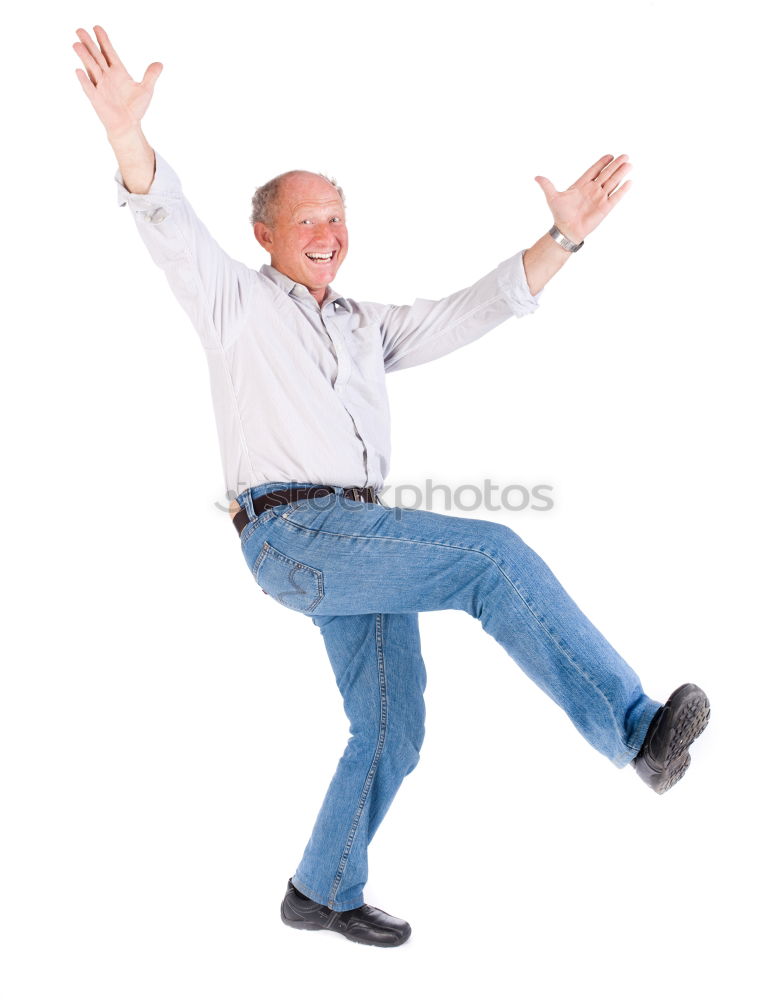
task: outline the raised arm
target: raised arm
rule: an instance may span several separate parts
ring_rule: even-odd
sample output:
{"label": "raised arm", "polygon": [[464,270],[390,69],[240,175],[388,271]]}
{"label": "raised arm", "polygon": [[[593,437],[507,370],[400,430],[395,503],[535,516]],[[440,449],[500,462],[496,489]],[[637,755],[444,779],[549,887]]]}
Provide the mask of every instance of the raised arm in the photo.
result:
{"label": "raised arm", "polygon": [[80,41],[73,46],[87,70],[76,70],[81,85],[103,124],[118,161],[119,169],[116,178],[119,204],[129,206],[139,233],[154,261],[164,272],[174,294],[192,321],[206,349],[220,350],[238,336],[246,317],[255,285],[254,273],[244,264],[232,259],[218,244],[198,217],[183,192],[180,180],[167,162],[149,146],[141,129],[140,122],[151,100],[154,84],[162,68],[160,63],[150,64],[140,84],[133,81],[123,66],[102,27],[95,26],[98,48],[85,30],[77,30]]}
{"label": "raised arm", "polygon": [[162,70],[162,64],[158,62],[150,64],[140,82],[134,81],[123,65],[103,28],[97,25],[93,28],[98,45],[83,28],[75,31],[80,41],[72,45],[86,68],[75,71],[83,89],[106,130],[108,139],[115,153],[125,187],[132,193],[143,194],[149,191],[155,172],[155,154],[142,132],[140,123],[150,103],[156,81]]}
{"label": "raised arm", "polygon": [[[511,316],[523,316],[537,309],[540,291],[571,255],[547,233],[527,250],[519,252],[472,286],[439,300],[418,300],[411,306],[377,306],[372,303],[360,303],[363,321],[380,327],[386,372],[421,364],[442,356],[476,339]],[[631,182],[625,179],[631,167],[625,154],[617,158],[607,155],[599,159],[569,188],[559,193],[546,177],[535,177],[545,195],[555,223],[562,234],[574,243],[578,243],[594,230],[628,190]]]}

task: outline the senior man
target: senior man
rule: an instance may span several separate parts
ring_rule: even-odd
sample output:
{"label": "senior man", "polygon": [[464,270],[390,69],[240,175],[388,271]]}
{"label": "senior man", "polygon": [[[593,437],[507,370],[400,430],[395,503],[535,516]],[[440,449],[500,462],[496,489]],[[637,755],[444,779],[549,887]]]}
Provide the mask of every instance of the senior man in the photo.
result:
{"label": "senior man", "polygon": [[295,928],[334,930],[357,942],[392,948],[408,940],[410,924],[364,903],[368,846],[404,778],[417,764],[424,734],[425,668],[420,649],[418,612],[458,608],[479,619],[483,628],[566,713],[588,742],[620,768],[629,763],[656,792],[663,793],[681,778],[690,762],[689,746],[707,724],[710,704],[699,687],[685,683],[663,705],[646,695],[636,674],[581,612],[540,558],[510,528],[496,523],[383,505],[380,498],[389,463],[389,417],[384,374],[430,361],[469,343],[512,316],[524,316],[537,308],[539,292],[629,189],[627,156],[603,156],[563,193],[538,176],[555,224],[539,239],[469,287],[437,301],[418,300],[411,306],[382,305],[345,298],[330,287],[349,249],[342,191],[332,180],[311,172],[290,170],[259,188],[253,198],[252,230],[271,260],[257,272],[225,255],[195,215],[173,170],[148,144],[139,125],[163,66],[153,62],[139,84],[129,77],[103,29],[96,25],[95,40],[81,28],[74,46],[86,69],[75,70],[116,154],[119,203],[130,205],[139,233],[197,330],[208,359],[226,486],[245,561],[263,592],[319,626],[350,723],[351,734],[281,908],[282,921]]}

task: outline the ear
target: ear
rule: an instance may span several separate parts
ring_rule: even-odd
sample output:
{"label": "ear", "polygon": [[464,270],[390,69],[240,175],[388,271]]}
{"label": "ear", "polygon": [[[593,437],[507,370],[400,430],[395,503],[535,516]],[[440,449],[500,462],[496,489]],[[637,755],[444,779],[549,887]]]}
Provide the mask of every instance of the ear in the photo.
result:
{"label": "ear", "polygon": [[254,225],[254,234],[256,239],[264,249],[271,253],[273,245],[273,239],[272,230],[263,223],[257,221]]}

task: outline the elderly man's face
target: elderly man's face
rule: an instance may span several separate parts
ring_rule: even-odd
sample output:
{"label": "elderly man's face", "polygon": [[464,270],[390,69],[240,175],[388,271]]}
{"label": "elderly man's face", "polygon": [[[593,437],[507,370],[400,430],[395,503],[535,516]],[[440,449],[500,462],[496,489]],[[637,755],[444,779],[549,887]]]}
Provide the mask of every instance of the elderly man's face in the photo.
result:
{"label": "elderly man's face", "polygon": [[270,253],[272,266],[309,289],[320,304],[323,300],[326,288],[333,280],[347,252],[348,238],[343,205],[335,187],[322,178],[310,173],[297,173],[285,178],[281,183],[276,214],[271,227],[256,222],[254,230],[257,240]]}

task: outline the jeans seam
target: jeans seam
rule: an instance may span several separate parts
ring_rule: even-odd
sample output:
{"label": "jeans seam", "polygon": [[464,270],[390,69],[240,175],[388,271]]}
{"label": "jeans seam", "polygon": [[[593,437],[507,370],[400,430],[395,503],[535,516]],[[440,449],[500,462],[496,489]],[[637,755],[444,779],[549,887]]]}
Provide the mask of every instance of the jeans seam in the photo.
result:
{"label": "jeans seam", "polygon": [[383,646],[383,634],[382,613],[377,613],[376,618],[376,636],[377,668],[379,683],[380,708],[379,733],[376,748],[361,793],[330,893],[328,906],[332,909],[335,903],[335,897],[344,874],[359,828],[359,823],[378,768],[387,735],[388,713],[386,670]]}
{"label": "jeans seam", "polygon": [[595,680],[585,668],[573,658],[567,647],[557,635],[509,579],[500,568],[500,571],[515,589],[531,615],[544,633],[549,638],[553,645],[566,659],[571,666],[590,684],[607,706],[616,733],[620,741],[627,749],[631,749],[627,744],[622,730],[616,718],[610,701]]}
{"label": "jeans seam", "polygon": [[289,522],[292,529],[342,538],[370,540],[373,536],[376,540],[397,542],[413,545],[435,545],[478,554],[489,559],[512,588],[533,619],[559,652],[564,655],[568,662],[592,687],[606,704],[616,733],[620,741],[629,752],[633,749],[626,744],[622,728],[615,717],[610,701],[591,675],[578,663],[572,658],[567,648],[561,644],[561,641],[538,614],[518,587],[495,558],[484,550],[470,546],[458,545],[433,540],[405,539],[380,535],[374,536],[325,531],[321,528],[316,528]]}

